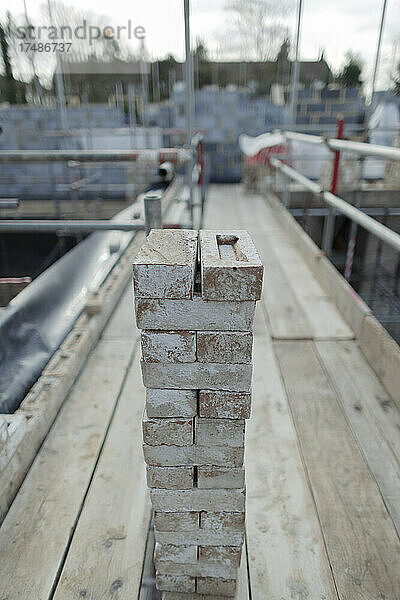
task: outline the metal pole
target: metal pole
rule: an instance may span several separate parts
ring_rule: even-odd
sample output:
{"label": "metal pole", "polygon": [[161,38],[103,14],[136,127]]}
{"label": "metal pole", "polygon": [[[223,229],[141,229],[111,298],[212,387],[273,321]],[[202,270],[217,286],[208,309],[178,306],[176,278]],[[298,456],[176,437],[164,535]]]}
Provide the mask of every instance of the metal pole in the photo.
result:
{"label": "metal pole", "polygon": [[[297,22],[296,27],[295,61],[293,65],[291,85],[291,91],[288,115],[288,120],[289,126],[294,126],[296,122],[296,115],[297,95],[300,70],[299,55],[301,20],[303,0],[298,0]],[[290,182],[287,176],[285,178],[285,182],[283,200],[284,205],[288,208],[290,204]],[[291,162],[291,144],[289,143],[288,153],[289,155],[288,159],[289,165]]]}
{"label": "metal pole", "polygon": [[148,123],[147,113],[148,95],[148,77],[147,68],[146,53],[144,44],[144,40],[142,40],[141,45],[141,57],[140,61],[141,81],[142,107],[142,125],[145,129]]}
{"label": "metal pole", "polygon": [[19,162],[51,162],[66,161],[89,162],[106,162],[123,161],[134,162],[140,157],[153,161],[168,161],[180,163],[189,161],[190,157],[190,150],[179,148],[161,148],[158,150],[142,149],[122,150],[25,150],[0,151],[0,163]]}
{"label": "metal pole", "polygon": [[[349,235],[348,244],[346,253],[345,268],[344,276],[347,281],[350,281],[352,273],[354,258],[358,225],[353,220],[351,223]],[[356,199],[354,205],[359,208],[360,204],[360,191],[356,191],[355,194]]]}
{"label": "metal pole", "polygon": [[189,188],[189,203],[190,219],[193,228],[194,217],[193,208],[193,184],[192,180],[193,164],[192,134],[193,126],[193,69],[190,45],[190,13],[189,0],[184,0],[185,43],[185,95],[186,129],[186,146],[191,149],[192,155],[187,165],[186,177]]}
{"label": "metal pole", "polygon": [[375,90],[376,80],[379,63],[383,33],[384,23],[387,5],[387,0],[383,0],[383,4],[381,16],[380,27],[377,46],[374,67],[372,83],[371,91],[371,95],[367,112],[367,116],[369,117],[373,107],[373,98]]}
{"label": "metal pole", "polygon": [[[327,216],[324,221],[323,238],[322,248],[328,256],[331,254],[333,242],[335,226],[335,208],[329,207]],[[337,194],[340,160],[340,149],[334,152],[331,186],[331,193],[335,195]],[[337,131],[336,135],[337,139],[343,139],[344,127],[344,120],[340,117],[337,121]]]}
{"label": "metal pole", "polygon": [[113,230],[122,231],[136,231],[145,229],[145,223],[141,222],[121,222],[110,220],[20,220],[9,219],[5,220],[0,220],[0,232],[22,232],[27,231],[38,232],[58,232],[58,231],[87,233],[94,231],[109,231]]}
{"label": "metal pole", "polygon": [[369,216],[359,209],[353,206],[341,198],[327,191],[323,192],[318,185],[288,166],[276,159],[270,159],[272,164],[295,180],[301,181],[304,186],[311,191],[316,194],[320,193],[327,204],[357,223],[362,227],[398,251],[400,251],[400,235]]}
{"label": "metal pole", "polygon": [[[64,87],[62,75],[61,61],[60,60],[58,51],[56,49],[56,69],[55,73],[56,77],[56,85],[57,95],[60,111],[61,121],[61,125],[64,132],[68,129],[68,125],[66,107]],[[53,20],[52,15],[51,4],[50,0],[48,0],[48,8],[50,23],[51,26],[53,26]]]}
{"label": "metal pole", "polygon": [[149,194],[145,196],[144,201],[145,220],[146,228],[146,235],[148,235],[152,229],[162,229],[162,217],[161,196],[154,194]]}
{"label": "metal pole", "polygon": [[300,32],[301,26],[301,22],[302,8],[303,0],[298,0],[298,11],[297,15],[296,36],[295,57],[293,69],[292,73],[291,90],[290,102],[289,107],[289,121],[291,125],[294,125],[296,121],[296,108],[300,66],[299,59]]}
{"label": "metal pole", "polygon": [[17,208],[19,207],[19,200],[10,198],[11,199],[0,199],[0,209],[4,209]]}

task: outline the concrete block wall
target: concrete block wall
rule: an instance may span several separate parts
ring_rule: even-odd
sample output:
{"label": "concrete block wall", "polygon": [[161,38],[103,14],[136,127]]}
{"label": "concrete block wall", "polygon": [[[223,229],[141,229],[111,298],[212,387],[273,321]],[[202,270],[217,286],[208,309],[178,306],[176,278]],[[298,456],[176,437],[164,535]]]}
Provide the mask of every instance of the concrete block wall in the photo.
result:
{"label": "concrete block wall", "polygon": [[253,322],[256,301],[261,297],[263,273],[262,264],[250,236],[244,231],[152,230],[134,261],[133,269],[136,321],[141,330],[142,374],[146,392],[146,404],[143,417],[143,449],[147,470],[147,479],[154,511],[156,583],[165,600],[176,596],[202,599],[235,596],[244,533],[246,488],[244,466],[245,420],[250,417],[251,397]]}
{"label": "concrete block wall", "polygon": [[[60,131],[62,129],[60,111],[55,108],[40,107],[27,105],[0,108],[0,150],[63,149],[104,149],[157,148],[162,145],[161,132],[155,128],[136,128],[134,132],[123,126],[123,114],[121,110],[107,105],[90,105],[66,109],[70,135],[64,137]],[[80,193],[83,198],[125,197],[123,189],[113,190],[112,185],[130,183],[127,171],[131,166],[126,162],[121,166],[112,165],[94,169],[93,165],[72,170],[67,168],[66,163],[7,163],[0,171],[0,197],[17,197],[23,200],[36,199],[70,199],[70,185],[71,181],[92,175],[96,171],[98,177],[94,183],[98,186],[92,190],[85,188]],[[151,170],[150,178],[157,177],[157,164]]]}
{"label": "concrete block wall", "polygon": [[321,89],[311,87],[298,91],[297,116],[296,123],[299,125],[332,125],[333,130],[339,115],[343,116],[346,124],[350,127],[358,123],[363,116],[365,108],[365,101],[362,95],[359,87],[351,88],[343,88],[331,89],[328,87]]}

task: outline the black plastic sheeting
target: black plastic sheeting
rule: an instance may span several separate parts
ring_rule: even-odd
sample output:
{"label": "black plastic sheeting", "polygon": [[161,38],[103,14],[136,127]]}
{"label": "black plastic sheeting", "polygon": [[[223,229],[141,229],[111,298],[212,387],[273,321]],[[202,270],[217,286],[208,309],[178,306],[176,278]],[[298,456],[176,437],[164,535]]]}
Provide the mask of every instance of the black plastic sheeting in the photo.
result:
{"label": "black plastic sheeting", "polygon": [[[97,289],[118,261],[135,234],[130,232],[112,231],[92,233],[52,265],[16,296],[4,310],[0,311],[0,413],[13,413],[40,375],[43,369],[73,327],[84,307],[88,291]],[[133,205],[114,216],[113,220],[125,221],[130,219],[134,210]],[[119,245],[118,252],[110,252],[110,246],[115,247]]]}

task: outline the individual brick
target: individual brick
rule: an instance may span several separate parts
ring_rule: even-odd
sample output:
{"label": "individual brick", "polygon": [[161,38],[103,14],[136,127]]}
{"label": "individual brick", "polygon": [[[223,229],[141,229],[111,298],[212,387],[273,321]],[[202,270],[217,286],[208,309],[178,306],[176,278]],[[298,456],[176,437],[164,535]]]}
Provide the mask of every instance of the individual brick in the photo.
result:
{"label": "individual brick", "polygon": [[201,562],[219,564],[238,568],[240,564],[242,550],[241,546],[200,546],[198,552],[198,561]]}
{"label": "individual brick", "polygon": [[250,392],[252,373],[252,364],[235,364],[195,363],[182,363],[178,364],[170,363],[147,363],[142,361],[141,364],[143,382],[146,387],[153,388],[165,388],[169,389],[172,385],[177,389],[208,389]]}
{"label": "individual brick", "polygon": [[261,298],[263,274],[263,268],[261,260],[248,232],[244,231],[208,231],[200,231],[201,278],[202,298],[206,300],[221,301],[238,301],[257,300]]}
{"label": "individual brick", "polygon": [[220,446],[244,447],[245,423],[244,419],[214,419],[195,417],[195,443],[204,446],[213,445]]}
{"label": "individual brick", "polygon": [[143,450],[145,461],[148,465],[157,466],[177,466],[208,465],[213,464],[217,466],[232,467],[240,467],[243,465],[244,451],[244,447],[202,446],[195,445],[189,446],[169,446],[165,445],[159,446],[151,446],[147,444],[143,444]]}
{"label": "individual brick", "polygon": [[243,543],[244,535],[244,531],[208,531],[200,529],[196,531],[184,532],[168,532],[158,531],[156,527],[154,531],[156,543],[157,542],[161,544],[192,545],[197,546],[201,545],[216,546],[233,546],[231,545],[239,546]]}
{"label": "individual brick", "polygon": [[196,577],[200,576],[205,577],[209,576],[214,577],[229,578],[235,578],[237,575],[237,567],[234,567],[222,564],[203,562],[196,562],[195,564],[185,563],[177,563],[170,561],[157,561],[155,558],[155,565],[158,573],[187,575]]}
{"label": "individual brick", "polygon": [[189,331],[181,331],[163,332],[144,330],[141,334],[142,358],[145,362],[178,363],[190,363],[196,361],[196,333]]}
{"label": "individual brick", "polygon": [[204,331],[197,331],[197,360],[206,363],[250,363],[252,359],[252,349],[253,337],[251,332],[242,332]]}
{"label": "individual brick", "polygon": [[173,489],[189,489],[193,488],[194,467],[188,467],[184,466],[176,467],[159,467],[147,466],[147,484],[150,488]]}
{"label": "individual brick", "polygon": [[212,531],[216,532],[223,531],[240,532],[244,531],[245,519],[245,512],[228,512],[222,511],[218,512],[212,511],[201,511],[200,516],[200,528],[205,531]]}
{"label": "individual brick", "polygon": [[197,577],[197,583],[196,590],[198,594],[206,594],[228,596],[234,596],[236,589],[236,579],[227,579],[208,577]]}
{"label": "individual brick", "polygon": [[146,391],[146,410],[148,418],[157,417],[191,417],[196,415],[197,411],[197,392],[193,390],[159,389],[154,389],[148,388]]}
{"label": "individual brick", "polygon": [[224,391],[217,391],[201,390],[199,393],[199,417],[216,418],[241,419],[246,419],[250,417],[251,399],[251,393]]}
{"label": "individual brick", "polygon": [[143,435],[143,440],[145,444],[153,446],[167,445],[170,446],[189,446],[193,444],[193,418],[188,419],[182,418],[148,418],[145,413],[142,423]]}
{"label": "individual brick", "polygon": [[198,551],[196,546],[192,545],[184,545],[162,544],[156,543],[155,553],[157,553],[158,560],[170,560],[175,562],[184,563],[189,563],[193,564],[197,562],[197,557]]}
{"label": "individual brick", "polygon": [[158,590],[162,591],[191,592],[195,592],[196,586],[196,578],[194,577],[182,575],[162,574],[156,572],[156,586]]}
{"label": "individual brick", "polygon": [[204,302],[200,296],[195,295],[192,300],[144,299],[135,298],[135,305],[136,321],[138,329],[173,330],[194,330],[249,331],[254,327],[255,301],[235,302]]}
{"label": "individual brick", "polygon": [[161,532],[190,532],[195,533],[201,530],[208,531],[223,532],[227,534],[238,533],[244,532],[245,516],[245,512],[205,511],[191,511],[169,512],[155,510],[154,515],[154,526]]}
{"label": "individual brick", "polygon": [[156,543],[154,555],[154,561],[157,572],[205,577],[219,577],[227,579],[236,578],[241,556],[241,546],[202,546],[196,547],[197,555],[194,560],[189,558],[187,552],[185,552],[185,560],[181,559],[175,550],[176,546],[167,545]]}
{"label": "individual brick", "polygon": [[[227,489],[232,488],[243,488],[245,485],[245,472],[243,468],[228,468],[212,466],[198,466],[197,485],[199,489],[216,489],[223,488]],[[158,488],[162,486],[154,486]]]}
{"label": "individual brick", "polygon": [[196,231],[188,230],[165,230],[152,230],[139,251],[133,263],[133,276],[134,290],[136,298],[150,298],[191,299],[193,295],[194,280],[197,251],[197,243],[198,235]]}
{"label": "individual brick", "polygon": [[216,490],[194,488],[190,490],[173,490],[151,489],[150,494],[154,510],[161,510],[165,512],[188,511],[236,511],[240,512],[245,510],[245,497],[246,493],[245,489],[214,489]]}
{"label": "individual brick", "polygon": [[160,531],[195,531],[199,529],[200,519],[200,513],[195,511],[175,512],[165,512],[156,510],[154,513],[154,526]]}

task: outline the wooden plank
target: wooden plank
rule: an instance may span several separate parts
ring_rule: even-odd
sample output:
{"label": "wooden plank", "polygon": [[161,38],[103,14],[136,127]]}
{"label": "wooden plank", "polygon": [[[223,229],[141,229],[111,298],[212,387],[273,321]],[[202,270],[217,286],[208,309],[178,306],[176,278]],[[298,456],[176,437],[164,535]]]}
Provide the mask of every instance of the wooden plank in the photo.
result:
{"label": "wooden plank", "polygon": [[32,598],[44,600],[48,598],[55,580],[83,501],[127,367],[132,356],[132,342],[128,340],[102,340],[91,354],[86,366],[61,410],[46,440],[40,450],[20,490],[3,523],[0,533],[0,597],[15,600]]}
{"label": "wooden plank", "polygon": [[55,600],[85,597],[98,599],[118,595],[119,600],[138,598],[150,513],[150,503],[145,481],[145,474],[141,444],[141,432],[140,423],[144,402],[144,390],[142,386],[138,360],[136,356],[121,394],[116,412],[77,527],[55,594]]}
{"label": "wooden plank", "polygon": [[397,598],[400,587],[400,543],[392,521],[387,512],[375,481],[372,477],[337,401],[336,396],[317,356],[314,344],[310,342],[276,342],[274,347],[280,366],[298,434],[304,461],[310,479],[328,554],[340,599]]}
{"label": "wooden plank", "polygon": [[[295,299],[299,306],[295,309],[298,313],[298,317],[305,321],[305,328],[310,327],[312,337],[321,338],[347,338],[354,337],[353,333],[336,308],[329,297],[321,288],[283,228],[279,220],[270,206],[259,196],[252,196],[248,199],[243,192],[241,196],[237,201],[242,218],[241,227],[249,230],[264,261],[266,276],[266,282],[263,295],[268,294],[268,284],[267,280],[270,264],[275,261],[280,264],[281,278],[286,279],[285,285],[289,290],[293,290]],[[271,307],[273,302],[281,301],[285,296],[284,291],[280,294],[270,281],[271,293],[275,292],[276,296],[269,300]],[[307,335],[299,335],[294,328],[294,335],[278,335],[274,333],[274,337],[311,337]],[[267,240],[266,251],[262,251],[263,240]],[[292,311],[288,311],[290,316],[295,316]],[[291,323],[290,330],[297,324]],[[247,207],[251,201],[251,211]],[[272,327],[275,319],[271,317]],[[279,312],[279,303],[275,307]]]}
{"label": "wooden plank", "polygon": [[323,290],[304,261],[296,247],[287,238],[283,240],[274,240],[273,250],[278,259],[283,271],[295,292],[296,298],[302,308],[311,327],[314,339],[333,338],[354,338],[354,333],[344,320],[335,306],[332,300]]}
{"label": "wooden plank", "polygon": [[[229,192],[231,200],[230,205],[225,207],[225,213],[237,215],[233,222],[238,227],[245,228],[249,230],[265,267],[264,271],[263,302],[258,304],[255,323],[255,333],[259,324],[259,316],[262,310],[262,303],[266,309],[269,329],[274,337],[286,339],[297,338],[303,339],[311,337],[310,326],[303,311],[299,305],[290,284],[284,276],[277,259],[268,240],[280,238],[287,235],[276,220],[273,212],[260,195],[248,192],[235,185],[235,193]],[[210,227],[215,226],[210,220]]]}
{"label": "wooden plank", "polygon": [[253,232],[253,238],[262,260],[265,268],[264,283],[264,288],[262,300],[266,308],[267,314],[271,329],[272,337],[280,339],[291,339],[298,338],[300,339],[311,338],[313,334],[312,328],[303,310],[296,297],[295,291],[292,287],[290,282],[285,275],[273,250],[272,244],[270,244],[265,235],[257,232]]}
{"label": "wooden plank", "polygon": [[138,331],[136,327],[132,288],[132,284],[129,283],[121,297],[118,306],[114,311],[106,328],[102,337],[103,339],[126,338],[130,340],[134,340],[134,336],[138,336]]}
{"label": "wooden plank", "polygon": [[247,427],[246,471],[247,491],[247,542],[252,600],[280,600],[284,598],[306,598],[310,600],[337,599],[321,534],[310,491],[307,484],[287,401],[269,337],[265,335],[255,337],[254,360],[254,381],[252,415]]}
{"label": "wooden plank", "polygon": [[386,432],[395,446],[400,442],[398,434],[400,423],[400,416],[398,408],[387,394],[368,365],[354,342],[318,342],[317,348],[333,384],[342,407],[348,421],[371,470],[378,484],[386,506],[400,535],[400,465],[386,437]]}

